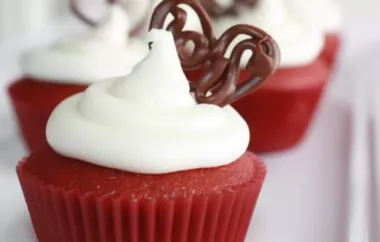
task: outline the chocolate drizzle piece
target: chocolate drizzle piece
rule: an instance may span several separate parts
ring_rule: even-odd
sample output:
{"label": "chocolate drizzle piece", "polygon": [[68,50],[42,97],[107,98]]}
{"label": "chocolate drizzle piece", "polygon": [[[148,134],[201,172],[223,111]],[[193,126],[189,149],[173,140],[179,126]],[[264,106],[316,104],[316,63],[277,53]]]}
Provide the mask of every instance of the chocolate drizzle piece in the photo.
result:
{"label": "chocolate drizzle piece", "polygon": [[[91,27],[95,27],[99,25],[99,22],[90,18],[80,9],[79,4],[79,0],[69,0],[69,5],[71,10],[76,17],[80,20],[86,24]],[[142,27],[143,27],[145,23],[145,19],[136,25],[132,30],[130,34],[133,36],[137,34]],[[119,0],[104,0],[108,5],[115,4],[116,4],[121,1]],[[149,10],[150,9],[147,9],[147,13]]]}
{"label": "chocolate drizzle piece", "polygon": [[255,7],[257,4],[259,0],[231,0],[231,5],[227,7],[222,6],[218,1],[219,0],[200,0],[200,2],[205,9],[212,18],[218,18],[226,16],[237,16],[238,14],[238,8],[242,6],[245,7]]}
{"label": "chocolate drizzle piece", "polygon": [[[222,107],[233,102],[254,90],[268,78],[275,70],[279,64],[280,56],[279,48],[274,40],[264,31],[256,27],[244,24],[233,26],[226,30],[218,39],[214,37],[211,21],[204,8],[195,0],[163,0],[156,8],[151,19],[150,28],[163,29],[167,17],[172,14],[174,19],[165,29],[171,31],[175,40],[181,63],[184,70],[192,70],[201,69],[203,73],[199,80],[190,83],[193,92],[198,103],[205,103],[218,105]],[[203,33],[193,31],[184,29],[187,18],[186,12],[179,6],[183,4],[190,6],[197,14],[202,26]],[[246,80],[240,81],[239,76],[242,58],[245,51],[250,51],[252,54],[245,68],[249,72],[249,76]],[[185,51],[185,45],[190,42],[194,42],[194,48],[192,52]],[[240,35],[247,36],[247,38],[235,44],[231,43]],[[233,47],[230,55],[226,58],[226,51]]]}

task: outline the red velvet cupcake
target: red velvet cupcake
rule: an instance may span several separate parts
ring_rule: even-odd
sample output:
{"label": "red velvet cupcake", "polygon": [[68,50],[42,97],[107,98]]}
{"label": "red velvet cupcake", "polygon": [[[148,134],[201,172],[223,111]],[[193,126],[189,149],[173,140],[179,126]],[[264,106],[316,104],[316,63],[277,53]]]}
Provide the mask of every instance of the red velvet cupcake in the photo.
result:
{"label": "red velvet cupcake", "polygon": [[[59,104],[50,116],[46,130],[48,144],[42,146],[18,165],[17,171],[37,237],[40,242],[63,241],[67,242],[76,241],[148,241],[152,242],[205,241],[226,241],[243,242],[266,174],[265,164],[251,152],[246,151],[249,141],[249,128],[242,118],[229,104],[255,88],[258,83],[252,79],[259,79],[261,83],[274,69],[278,53],[277,45],[265,32],[250,26],[236,26],[225,33],[229,40],[236,33],[250,34],[253,39],[236,44],[231,59],[224,58],[225,53],[216,51],[218,46],[231,44],[222,39],[216,40],[213,35],[194,33],[189,37],[203,38],[210,43],[202,52],[207,54],[204,61],[214,60],[204,76],[190,90],[190,85],[184,74],[173,37],[187,39],[186,33],[177,28],[172,29],[173,35],[165,30],[155,29],[163,26],[163,19],[171,12],[178,12],[178,4],[187,3],[203,18],[205,27],[209,24],[207,17],[197,2],[192,0],[174,1],[166,0],[159,5],[153,17],[152,28],[147,37],[147,44],[150,48],[149,55],[126,76],[108,79],[94,83],[83,92],[70,97]],[[254,57],[249,62],[249,67],[264,67],[265,73],[251,73],[254,77],[244,83],[244,88],[237,84],[239,59],[246,48],[254,52]],[[182,18],[175,18],[174,23],[178,23]],[[211,95],[201,95],[212,90]]]}
{"label": "red velvet cupcake", "polygon": [[[232,104],[250,126],[251,138],[249,149],[254,152],[269,152],[285,150],[293,147],[301,141],[309,127],[322,93],[329,77],[329,71],[323,59],[319,58],[324,45],[324,33],[317,27],[311,27],[298,21],[293,15],[289,14],[287,3],[275,0],[267,0],[251,2],[237,1],[229,7],[222,7],[213,1],[204,0],[208,3],[209,12],[214,12],[214,27],[219,35],[223,30],[236,23],[253,23],[272,35],[279,45],[281,52],[281,61],[277,72],[257,91]],[[240,80],[246,80],[248,73],[244,69],[249,57],[248,53],[241,63]]]}
{"label": "red velvet cupcake", "polygon": [[135,39],[128,39],[126,32],[129,28],[128,18],[122,8],[116,5],[111,5],[108,18],[104,22],[90,32],[61,40],[48,48],[32,51],[23,56],[22,63],[25,75],[10,85],[9,92],[19,123],[21,131],[30,150],[35,149],[45,141],[45,129],[47,120],[54,107],[61,101],[71,95],[84,90],[91,83],[101,79],[119,76],[127,74],[135,64],[145,56],[148,50],[144,44]]}

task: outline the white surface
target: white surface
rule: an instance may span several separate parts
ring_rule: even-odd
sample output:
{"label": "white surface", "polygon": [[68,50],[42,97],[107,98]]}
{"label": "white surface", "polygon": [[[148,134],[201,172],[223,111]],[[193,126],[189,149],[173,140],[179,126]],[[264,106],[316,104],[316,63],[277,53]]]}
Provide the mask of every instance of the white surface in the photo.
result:
{"label": "white surface", "polygon": [[[351,96],[350,87],[353,82],[368,79],[375,80],[378,76],[378,58],[375,54],[380,52],[380,31],[371,31],[371,27],[375,29],[378,23],[354,22],[346,24],[351,27],[344,32],[347,39],[342,58],[342,62],[317,114],[316,118],[305,141],[297,148],[288,152],[264,156],[268,167],[268,175],[261,194],[251,228],[246,242],[338,242],[343,241],[345,219],[347,166],[350,131],[350,109],[347,101]],[[14,170],[15,165],[25,153],[18,139],[14,136],[8,135],[7,139],[0,140],[0,189],[1,193],[0,200],[0,242],[30,242],[35,241],[21,191]],[[4,122],[10,117],[4,115],[0,122],[1,133],[13,124]],[[4,69],[0,69],[0,73],[5,73]],[[15,65],[7,61],[7,65]],[[367,73],[368,67],[372,72]],[[0,54],[1,59],[5,56]]]}
{"label": "white surface", "polygon": [[362,82],[355,82],[353,95],[352,98],[352,120],[350,128],[351,129],[349,158],[348,161],[348,195],[347,204],[348,208],[347,213],[347,242],[353,242],[360,241],[367,242],[371,241],[369,237],[370,231],[369,220],[369,213],[371,180],[370,137],[370,127],[369,102],[370,98],[367,86],[362,84],[371,81],[367,79]]}

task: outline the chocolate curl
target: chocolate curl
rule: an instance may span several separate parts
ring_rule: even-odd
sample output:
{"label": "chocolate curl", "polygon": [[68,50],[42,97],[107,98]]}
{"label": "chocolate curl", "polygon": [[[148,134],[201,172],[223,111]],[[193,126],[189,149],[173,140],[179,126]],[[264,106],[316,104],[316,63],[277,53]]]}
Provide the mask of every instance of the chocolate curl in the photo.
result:
{"label": "chocolate curl", "polygon": [[[76,17],[84,23],[91,27],[95,28],[95,27],[99,25],[100,24],[96,21],[90,18],[80,9],[79,4],[78,5],[79,0],[69,0],[69,5],[71,10]],[[133,36],[138,34],[138,33],[143,26],[144,25],[144,21],[140,22],[142,23],[137,24],[134,29],[133,28],[130,34],[131,35]],[[117,0],[105,0],[107,4],[115,4],[119,1]]]}
{"label": "chocolate curl", "polygon": [[[71,10],[77,18],[81,20],[83,22],[91,27],[95,27],[98,26],[99,22],[98,24],[97,21],[93,20],[87,16],[86,15],[86,14],[82,12],[78,4],[79,0],[69,0],[69,5]],[[112,4],[116,3],[117,0],[105,0],[108,4]]]}
{"label": "chocolate curl", "polygon": [[234,2],[238,4],[244,4],[245,6],[254,7],[258,4],[259,0],[235,0]]}
{"label": "chocolate curl", "polygon": [[[150,28],[163,28],[166,19],[169,14],[174,15],[174,20],[168,25],[167,30],[172,31],[177,46],[182,66],[184,70],[190,70],[203,68],[204,72],[199,80],[190,83],[193,92],[198,103],[214,104],[222,107],[228,105],[256,89],[261,84],[273,73],[279,64],[280,56],[280,52],[277,44],[267,33],[256,27],[248,25],[237,25],[230,28],[223,33],[219,39],[215,39],[211,25],[211,20],[204,10],[196,0],[165,0],[158,5],[153,14],[151,22]],[[202,25],[203,33],[182,30],[186,23],[186,12],[178,6],[181,4],[185,4],[191,7],[197,14]],[[252,55],[245,68],[250,74],[246,80],[239,80],[239,74],[241,70],[241,60],[245,51],[250,51]],[[249,38],[241,41],[234,46],[229,57],[226,57],[226,53],[232,43],[240,35],[248,36]],[[189,41],[193,42],[195,46],[192,53],[184,54],[184,47]]]}
{"label": "chocolate curl", "polygon": [[238,14],[236,1],[230,6],[229,7],[225,7],[219,4],[217,0],[201,0],[200,2],[210,16],[214,18],[217,18],[228,15],[235,16],[239,15]]}
{"label": "chocolate curl", "polygon": [[[171,31],[175,40],[182,66],[185,70],[195,69],[199,68],[207,61],[210,50],[215,39],[214,36],[211,21],[207,13],[201,5],[195,0],[163,0],[155,9],[151,19],[150,28],[163,29],[165,24],[165,21],[170,14],[175,18],[170,22],[166,28],[166,30]],[[190,30],[184,30],[187,19],[187,12],[178,6],[181,4],[188,5],[194,10],[199,17],[201,24],[203,33]],[[193,50],[190,54],[185,49],[186,43],[193,42],[195,46]]]}

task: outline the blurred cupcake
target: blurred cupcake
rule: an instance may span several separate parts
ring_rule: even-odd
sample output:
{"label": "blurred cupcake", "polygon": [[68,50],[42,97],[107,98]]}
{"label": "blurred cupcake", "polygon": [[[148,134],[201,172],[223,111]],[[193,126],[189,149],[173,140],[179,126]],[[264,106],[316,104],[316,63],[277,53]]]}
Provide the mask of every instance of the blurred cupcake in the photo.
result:
{"label": "blurred cupcake", "polygon": [[[130,28],[126,33],[132,36],[136,36],[141,35],[144,30],[146,30],[145,25],[148,24],[152,3],[155,0],[117,0],[116,2],[125,10],[128,16]],[[115,4],[114,0],[97,1],[91,0],[68,0],[73,14],[85,23],[91,27],[95,27],[100,24],[99,17],[104,13],[104,9],[110,5]]]}
{"label": "blurred cupcake", "polygon": [[[226,241],[243,242],[264,180],[266,170],[262,161],[251,152],[246,151],[249,141],[249,128],[242,118],[228,103],[254,88],[246,88],[232,93],[223,89],[214,90],[207,102],[201,102],[200,93],[204,91],[203,87],[215,82],[203,79],[195,88],[194,93],[190,93],[190,85],[183,72],[172,34],[164,30],[152,29],[148,35],[147,43],[151,49],[146,58],[133,68],[133,72],[126,76],[108,79],[93,84],[83,92],[70,97],[59,104],[50,117],[46,130],[48,144],[35,151],[16,168],[39,242],[64,241],[149,241],[153,242],[204,241]],[[277,56],[276,44],[263,32],[252,27],[243,27],[255,33],[256,39],[250,41],[249,48],[257,49],[259,58],[266,57],[266,63],[274,68],[271,55]],[[158,6],[155,19],[166,16],[170,10],[177,10],[177,4],[184,1],[165,1]],[[219,55],[213,57],[217,63],[226,61],[233,66],[238,59],[226,59]],[[238,78],[236,74],[229,78],[228,90],[234,90]],[[257,43],[262,43],[267,49],[275,52],[267,56]],[[201,9],[195,1],[186,0],[193,8]],[[214,69],[210,68],[207,76],[218,77]],[[241,31],[242,27],[237,26],[233,31]],[[249,87],[256,86],[250,80]],[[225,82],[223,78],[216,81]],[[242,45],[247,46],[247,41]]]}
{"label": "blurred cupcake", "polygon": [[[213,22],[217,34],[219,35],[230,26],[238,23],[253,24],[272,35],[279,45],[281,52],[281,60],[279,69],[258,91],[238,101],[233,105],[250,126],[251,138],[249,149],[255,152],[268,152],[284,150],[291,148],[298,144],[306,132],[312,119],[322,92],[328,79],[329,72],[323,60],[319,58],[324,44],[324,34],[319,28],[310,26],[294,19],[287,11],[284,0],[264,0],[251,2],[236,1],[233,6],[223,8],[225,13],[216,17]],[[241,79],[247,78],[248,73],[244,68],[251,54],[247,52],[241,63]],[[241,41],[244,36],[234,41]]]}
{"label": "blurred cupcake", "polygon": [[301,0],[289,0],[288,7],[294,17],[295,15],[299,20],[306,24],[310,26],[315,26],[320,28],[324,31],[325,35],[325,44],[321,56],[327,63],[330,67],[333,66],[341,44],[341,36],[340,34],[342,22],[342,14],[340,6],[336,0],[323,0],[317,1],[307,0],[309,1]]}
{"label": "blurred cupcake", "polygon": [[66,97],[84,90],[88,85],[101,79],[119,76],[129,73],[134,65],[146,55],[148,49],[141,41],[128,38],[129,20],[123,9],[117,5],[110,5],[108,16],[103,23],[90,32],[61,40],[47,48],[32,51],[24,55],[22,59],[22,65],[24,72],[24,76],[9,86],[9,91],[22,133],[30,150],[37,148],[45,139],[45,129],[48,118],[55,106]]}

